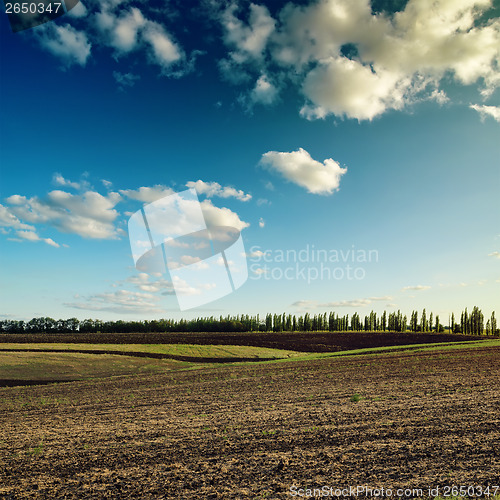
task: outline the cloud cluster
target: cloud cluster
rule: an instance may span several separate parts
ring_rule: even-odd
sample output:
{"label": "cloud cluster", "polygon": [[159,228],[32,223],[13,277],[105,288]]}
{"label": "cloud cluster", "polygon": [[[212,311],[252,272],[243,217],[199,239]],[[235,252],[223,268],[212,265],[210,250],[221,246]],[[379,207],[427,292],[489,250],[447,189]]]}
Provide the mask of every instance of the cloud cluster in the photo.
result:
{"label": "cloud cluster", "polygon": [[90,55],[92,45],[85,32],[77,30],[68,24],[60,25],[50,22],[37,27],[34,32],[41,46],[63,61],[66,66],[70,66],[74,64],[85,66]]}
{"label": "cloud cluster", "polygon": [[482,121],[488,116],[492,117],[495,120],[500,123],[500,106],[496,106],[480,105],[475,104],[470,106],[470,108],[475,110],[480,114]]}
{"label": "cloud cluster", "polygon": [[245,193],[241,190],[236,190],[235,188],[226,186],[227,187],[222,187],[219,183],[215,182],[205,182],[201,180],[195,181],[190,181],[186,183],[186,187],[190,188],[194,188],[198,194],[203,194],[209,198],[216,196],[218,197],[227,198],[233,197],[241,201],[248,201],[253,197],[249,194]]}
{"label": "cloud cluster", "polygon": [[159,65],[167,74],[173,65],[186,57],[183,50],[175,41],[172,36],[160,23],[147,19],[140,9],[136,7],[127,8],[117,11],[115,4],[103,2],[102,10],[95,15],[96,25],[107,45],[113,48],[117,56],[144,49],[150,62]]}
{"label": "cloud cluster", "polygon": [[[237,100],[248,110],[257,104],[274,105],[285,89],[294,88],[302,95],[300,114],[311,121],[332,115],[360,120],[371,120],[390,110],[400,110],[418,101],[431,99],[441,103],[449,100],[440,85],[445,79],[461,85],[477,85],[486,100],[500,84],[500,18],[494,17],[493,0],[409,0],[399,12],[373,12],[371,0],[322,0],[306,2],[288,2],[272,15],[266,6],[254,2],[212,1],[201,2],[208,13],[202,29],[220,29],[222,33],[223,54],[217,46],[213,52],[223,78],[231,83],[244,86]],[[195,46],[189,56],[176,37],[199,22],[188,8],[171,6],[153,7],[146,2],[134,3],[129,0],[94,2],[89,12],[73,10],[73,15],[65,17],[73,25],[48,23],[36,28],[33,33],[41,46],[62,60],[65,65],[86,65],[94,49],[109,48],[116,60],[129,60],[125,56],[135,54],[142,60],[158,67],[162,75],[180,77],[192,71],[197,57],[202,52]],[[122,90],[133,85],[137,78],[131,71],[115,71],[114,76]],[[482,116],[489,115],[498,120],[498,110],[493,106],[472,105]],[[183,22],[172,23],[177,18]]]}
{"label": "cloud cluster", "polygon": [[[253,78],[256,83],[249,94],[256,101],[268,104],[274,102],[281,88],[269,82],[287,82],[299,88],[306,100],[300,113],[309,120],[333,115],[361,120],[371,120],[391,109],[400,109],[421,99],[434,99],[443,103],[447,98],[439,86],[445,75],[464,85],[480,83],[484,97],[490,96],[500,83],[500,20],[485,14],[492,6],[492,0],[409,0],[403,11],[392,13],[373,13],[370,0],[321,0],[307,4],[287,3],[273,20],[265,7],[250,4],[247,23],[245,9],[238,10],[233,3],[219,14],[218,19],[224,33],[224,40],[229,50],[229,57],[222,60],[221,67],[224,74],[231,72],[233,81],[246,82]],[[261,88],[263,98],[257,99]]]}
{"label": "cloud cluster", "polygon": [[[37,229],[53,228],[62,233],[74,234],[91,239],[119,239],[124,233],[121,224],[126,222],[123,216],[129,216],[134,212],[117,210],[117,205],[134,204],[133,202],[150,203],[174,193],[173,189],[164,185],[142,186],[136,189],[127,189],[116,191],[109,191],[104,195],[92,189],[87,181],[73,182],[66,179],[57,172],[53,177],[53,182],[59,186],[79,190],[76,194],[60,189],[50,191],[43,197],[28,197],[17,194],[10,196],[4,200],[5,204],[0,204],[0,231],[14,241],[42,241],[54,247],[61,246],[50,238],[43,238],[38,234]],[[221,226],[230,226],[241,230],[249,226],[249,223],[242,221],[237,213],[228,208],[215,206],[209,198],[200,202],[202,212],[208,227]],[[201,194],[208,196],[234,197],[246,202],[251,196],[240,190],[228,187],[223,188],[217,182],[207,183],[200,180],[196,183],[201,189]],[[108,181],[102,181],[109,190],[112,184]],[[136,203],[135,212],[139,208]]]}
{"label": "cloud cluster", "polygon": [[264,154],[261,159],[260,164],[265,167],[278,172],[289,181],[307,189],[308,192],[316,194],[331,194],[339,189],[341,176],[347,172],[347,168],[340,167],[339,163],[330,158],[323,161],[323,163],[313,159],[308,152],[301,148],[299,150],[291,152],[282,152],[270,151]]}
{"label": "cloud cluster", "polygon": [[[112,49],[115,59],[134,52],[143,53],[143,59],[160,68],[160,73],[169,76],[181,76],[190,71],[194,58],[199,52],[195,52],[189,61],[183,49],[172,34],[161,21],[152,20],[150,16],[160,19],[168,19],[162,10],[154,9],[149,10],[147,4],[132,7],[130,0],[117,1],[106,0],[95,4],[94,13],[89,13],[85,8],[73,9],[67,19],[79,27],[79,30],[69,24],[59,25],[52,23],[47,23],[38,27],[33,31],[40,46],[62,60],[66,66],[76,65],[85,66],[91,56],[91,49],[105,47]],[[137,78],[129,72],[115,72],[114,76],[122,89],[127,86],[132,86]]]}

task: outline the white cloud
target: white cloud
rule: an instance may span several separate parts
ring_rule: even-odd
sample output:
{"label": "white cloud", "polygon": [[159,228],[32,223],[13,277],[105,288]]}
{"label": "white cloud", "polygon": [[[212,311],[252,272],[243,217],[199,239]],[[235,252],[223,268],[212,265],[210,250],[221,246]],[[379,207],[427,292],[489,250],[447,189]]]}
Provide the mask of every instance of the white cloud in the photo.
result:
{"label": "white cloud", "polygon": [[[7,227],[20,230],[28,230],[32,231],[35,229],[34,226],[26,224],[20,221],[8,208],[1,204],[0,205],[0,227]],[[20,197],[19,195],[15,195],[6,199],[7,203],[12,198],[15,202],[19,202]]]}
{"label": "white cloud", "polygon": [[143,36],[144,40],[149,44],[151,49],[150,54],[152,60],[163,68],[168,69],[171,65],[184,57],[182,51],[178,45],[173,41],[171,37],[160,24],[150,21],[149,21],[144,31]]}
{"label": "white cloud", "polygon": [[248,201],[253,197],[249,194],[245,193],[241,190],[236,190],[235,188],[226,186],[227,187],[222,187],[219,183],[215,182],[205,182],[201,180],[195,181],[190,181],[186,183],[186,187],[190,188],[194,188],[198,194],[203,194],[210,198],[216,196],[224,198],[228,198],[233,197],[241,201]]}
{"label": "white cloud", "polygon": [[309,72],[304,82],[303,89],[304,95],[311,101],[301,109],[301,114],[309,119],[323,118],[329,114],[340,116],[345,115],[349,118],[355,118],[359,120],[369,120],[382,113],[389,108],[401,108],[404,103],[404,89],[398,89],[401,83],[396,75],[388,71],[381,70],[376,73],[369,67],[344,57],[335,57],[323,62],[316,68]]}
{"label": "white cloud", "polygon": [[500,259],[500,253],[499,251],[495,251],[493,252],[488,254],[488,256],[493,257],[499,259]]}
{"label": "white cloud", "polygon": [[265,222],[263,218],[260,218],[259,221],[259,226],[260,228],[264,228],[265,226]]}
{"label": "white cloud", "polygon": [[118,17],[108,9],[104,9],[103,11],[96,14],[96,25],[108,38],[108,44],[119,52],[126,53],[131,51],[138,47],[138,34],[140,29],[146,24],[146,20],[140,10],[136,8],[132,8]]}
{"label": "white cloud", "polygon": [[495,120],[500,123],[500,106],[496,106],[480,105],[475,104],[470,106],[470,108],[476,110],[480,115],[483,121],[487,116],[491,116]]}
{"label": "white cloud", "polygon": [[340,180],[341,176],[347,172],[347,168],[340,167],[339,163],[330,158],[321,163],[313,159],[308,152],[301,148],[297,151],[291,152],[281,152],[269,151],[263,155],[260,164],[264,166],[277,171],[288,180],[302,187],[306,188],[308,192],[316,194],[331,194],[339,189]]}
{"label": "white cloud", "polygon": [[270,15],[268,9],[264,6],[258,5],[251,3],[248,24],[246,25],[236,17],[235,13],[238,9],[237,4],[233,3],[223,12],[221,20],[225,33],[225,42],[230,46],[236,50],[229,55],[235,62],[240,63],[249,60],[261,59],[269,37],[273,31],[275,26],[275,21]]}
{"label": "white cloud", "polygon": [[53,182],[58,185],[67,187],[71,187],[75,189],[80,189],[80,184],[76,182],[72,182],[66,179],[59,173],[55,173],[53,176]]}
{"label": "white cloud", "polygon": [[240,83],[264,75],[268,82],[286,80],[301,90],[306,99],[301,114],[310,119],[322,118],[331,114],[361,120],[370,120],[392,109],[399,109],[423,99],[431,99],[443,104],[448,98],[438,86],[445,77],[463,85],[480,84],[484,98],[490,96],[500,84],[500,18],[484,15],[493,5],[492,0],[409,0],[402,11],[394,13],[372,13],[370,0],[319,0],[308,5],[287,3],[273,20],[266,9],[253,7],[247,24],[237,17],[241,14],[233,4],[218,18],[225,32],[224,40],[229,50],[228,58],[223,59],[225,71],[241,75]]}
{"label": "white cloud", "polygon": [[86,310],[101,311],[106,311],[120,313],[159,313],[165,311],[158,304],[160,298],[150,293],[140,292],[134,292],[126,290],[119,290],[119,291],[108,293],[95,294],[86,298],[81,302],[67,303],[63,304],[68,307]]}
{"label": "white cloud", "polygon": [[[42,199],[36,196],[29,198],[16,194],[5,199],[6,205],[0,204],[0,226],[2,233],[7,234],[12,230],[19,231],[16,241],[28,240],[35,241],[44,240],[47,244],[58,245],[49,238],[42,238],[38,236],[35,225],[41,224],[55,228],[60,232],[76,234],[86,238],[101,239],[115,239],[127,233],[120,226],[122,216],[130,216],[133,212],[128,211],[121,213],[116,209],[116,205],[125,199],[149,203],[174,193],[172,189],[162,185],[157,185],[152,187],[141,187],[137,189],[122,190],[118,192],[110,191],[105,195],[89,190],[79,194],[73,194],[59,189],[51,191]],[[216,226],[229,226],[240,231],[249,226],[249,223],[242,221],[237,213],[225,207],[217,207],[207,198],[202,203],[186,202],[185,208],[189,213],[201,211],[208,227],[212,232],[213,237],[223,240],[235,236],[225,231],[217,231]],[[231,196],[244,200],[249,199],[249,195],[231,188],[223,188],[217,183],[202,183],[202,187],[219,196],[227,197]],[[53,177],[56,183],[67,186],[74,184],[57,174]],[[106,187],[111,188],[111,181],[103,181]],[[183,234],[186,230],[180,230],[178,234]],[[183,221],[177,221],[182,225]]]}
{"label": "white cloud", "polygon": [[88,191],[80,195],[76,195],[60,190],[49,191],[46,200],[33,197],[29,199],[16,195],[7,199],[16,203],[7,209],[10,213],[20,220],[34,224],[42,223],[50,225],[62,232],[76,234],[87,238],[108,239],[117,238],[118,234],[113,224],[119,213],[114,208],[121,198],[117,193],[112,192],[105,196],[93,191]]}
{"label": "white cloud", "polygon": [[[151,63],[159,65],[162,69],[162,73],[169,75],[172,65],[185,61],[185,55],[182,49],[174,40],[171,34],[158,22],[148,19],[139,8],[135,7],[117,13],[108,2],[100,12],[95,15],[96,25],[105,38],[105,42],[116,50],[116,56],[138,50],[144,50],[148,54],[148,58]],[[123,74],[116,72],[115,77],[122,87],[133,85],[136,78],[129,73]],[[175,75],[182,74],[182,70]]]}
{"label": "white cloud", "polygon": [[137,189],[133,190],[119,190],[120,194],[128,198],[146,203],[150,203],[155,201],[166,196],[173,194],[175,192],[172,189],[163,185],[156,185],[152,187],[141,187]]}
{"label": "white cloud", "polygon": [[265,255],[265,252],[259,251],[261,250],[257,250],[248,254],[247,255],[248,258],[259,259]]}
{"label": "white cloud", "polygon": [[417,291],[421,291],[426,290],[431,288],[431,286],[423,285],[417,285],[415,286],[407,286],[402,288],[402,291],[413,290]]}
{"label": "white cloud", "polygon": [[278,89],[269,79],[264,73],[258,79],[253,89],[250,94],[250,101],[254,104],[258,103],[266,105],[274,104],[278,95]]}
{"label": "white cloud", "polygon": [[220,208],[213,205],[211,201],[207,199],[201,202],[201,208],[207,225],[209,229],[216,226],[227,226],[236,228],[240,231],[249,226],[250,224],[241,220],[238,215],[238,214],[225,207]]}
{"label": "white cloud", "polygon": [[21,239],[23,240],[34,241],[32,242],[42,241],[51,246],[58,248],[60,247],[60,245],[50,238],[41,238],[36,232],[32,231],[16,231],[16,236]]}
{"label": "white cloud", "polygon": [[56,56],[61,58],[68,67],[74,64],[85,66],[91,52],[91,44],[88,40],[86,33],[75,29],[71,26],[67,24],[63,25],[58,25],[54,23],[47,23],[36,28],[35,32],[42,46]]}

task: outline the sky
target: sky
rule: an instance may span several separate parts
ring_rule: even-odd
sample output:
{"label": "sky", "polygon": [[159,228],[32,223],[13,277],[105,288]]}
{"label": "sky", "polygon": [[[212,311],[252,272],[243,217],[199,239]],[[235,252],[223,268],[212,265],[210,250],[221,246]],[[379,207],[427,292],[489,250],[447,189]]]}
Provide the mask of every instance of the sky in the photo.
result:
{"label": "sky", "polygon": [[[56,318],[143,319],[274,313],[311,314],[333,310],[339,314],[422,310],[433,311],[447,324],[449,314],[478,305],[486,315],[500,310],[500,4],[486,0],[338,0],[267,2],[86,0],[54,21],[13,33],[6,14],[0,15],[0,318],[27,320],[38,315]],[[228,226],[240,231],[249,278],[230,294],[183,311],[183,299],[201,293],[192,286],[176,286],[174,270],[148,273],[134,266],[127,222],[140,208],[188,189],[195,189],[207,227]]]}

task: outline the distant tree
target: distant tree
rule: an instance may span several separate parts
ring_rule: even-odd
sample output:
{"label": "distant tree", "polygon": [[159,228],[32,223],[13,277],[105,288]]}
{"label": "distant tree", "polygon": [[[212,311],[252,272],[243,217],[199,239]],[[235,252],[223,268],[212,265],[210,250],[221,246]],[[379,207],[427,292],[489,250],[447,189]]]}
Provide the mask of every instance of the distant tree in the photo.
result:
{"label": "distant tree", "polygon": [[312,327],[312,322],[309,313],[306,313],[304,316],[304,331],[311,331]]}
{"label": "distant tree", "polygon": [[433,326],[433,314],[431,311],[429,318],[429,324],[428,322],[429,327],[428,330],[432,332]]}
{"label": "distant tree", "polygon": [[426,316],[426,311],[424,307],[421,318],[421,326],[420,330],[424,332],[427,331],[427,325],[428,327]]}

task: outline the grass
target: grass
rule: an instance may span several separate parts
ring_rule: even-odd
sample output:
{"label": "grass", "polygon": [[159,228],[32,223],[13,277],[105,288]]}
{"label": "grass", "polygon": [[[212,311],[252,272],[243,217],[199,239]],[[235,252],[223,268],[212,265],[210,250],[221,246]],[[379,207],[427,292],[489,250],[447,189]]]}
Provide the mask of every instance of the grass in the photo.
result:
{"label": "grass", "polygon": [[[457,351],[465,349],[500,346],[500,338],[456,343],[420,344],[358,349],[330,353],[309,353],[260,347],[245,346],[173,344],[83,344],[61,343],[1,343],[0,348],[8,351],[0,351],[0,379],[17,380],[60,381],[81,380],[113,376],[163,372],[174,369],[193,369],[209,366],[205,361],[209,358],[227,361],[235,360],[230,365],[241,364],[238,360],[243,358],[265,363],[273,363],[287,361],[311,360],[343,356],[375,355],[385,353],[396,356],[402,352],[434,352]],[[173,359],[159,359],[155,358],[113,355],[112,352],[129,353],[150,353],[176,357],[184,357],[190,361],[177,361]],[[96,354],[82,353],[78,351],[104,351],[110,354]],[[36,350],[65,352],[35,352]],[[34,352],[26,352],[27,348]]]}
{"label": "grass", "polygon": [[[332,357],[353,356],[373,354],[380,354],[384,353],[398,355],[402,352],[420,352],[443,351],[479,348],[488,347],[500,347],[500,339],[486,339],[488,340],[469,341],[453,343],[441,343],[413,344],[397,346],[372,347],[341,351],[321,353],[299,353],[295,360],[310,360],[327,358]],[[280,359],[270,362],[280,362],[285,361],[284,359]]]}
{"label": "grass", "polygon": [[154,373],[182,367],[190,364],[177,361],[146,358],[137,358],[125,356],[97,355],[68,352],[64,353],[36,352],[0,352],[0,380],[39,381],[66,381],[142,373]]}
{"label": "grass", "polygon": [[124,352],[130,352],[162,354],[169,356],[180,356],[192,358],[225,358],[270,359],[287,359],[293,357],[300,356],[306,354],[296,351],[275,349],[262,347],[221,345],[168,344],[84,344],[62,343],[31,343],[27,344],[17,343],[1,343],[0,349],[16,350],[20,351],[25,350],[89,351]]}

